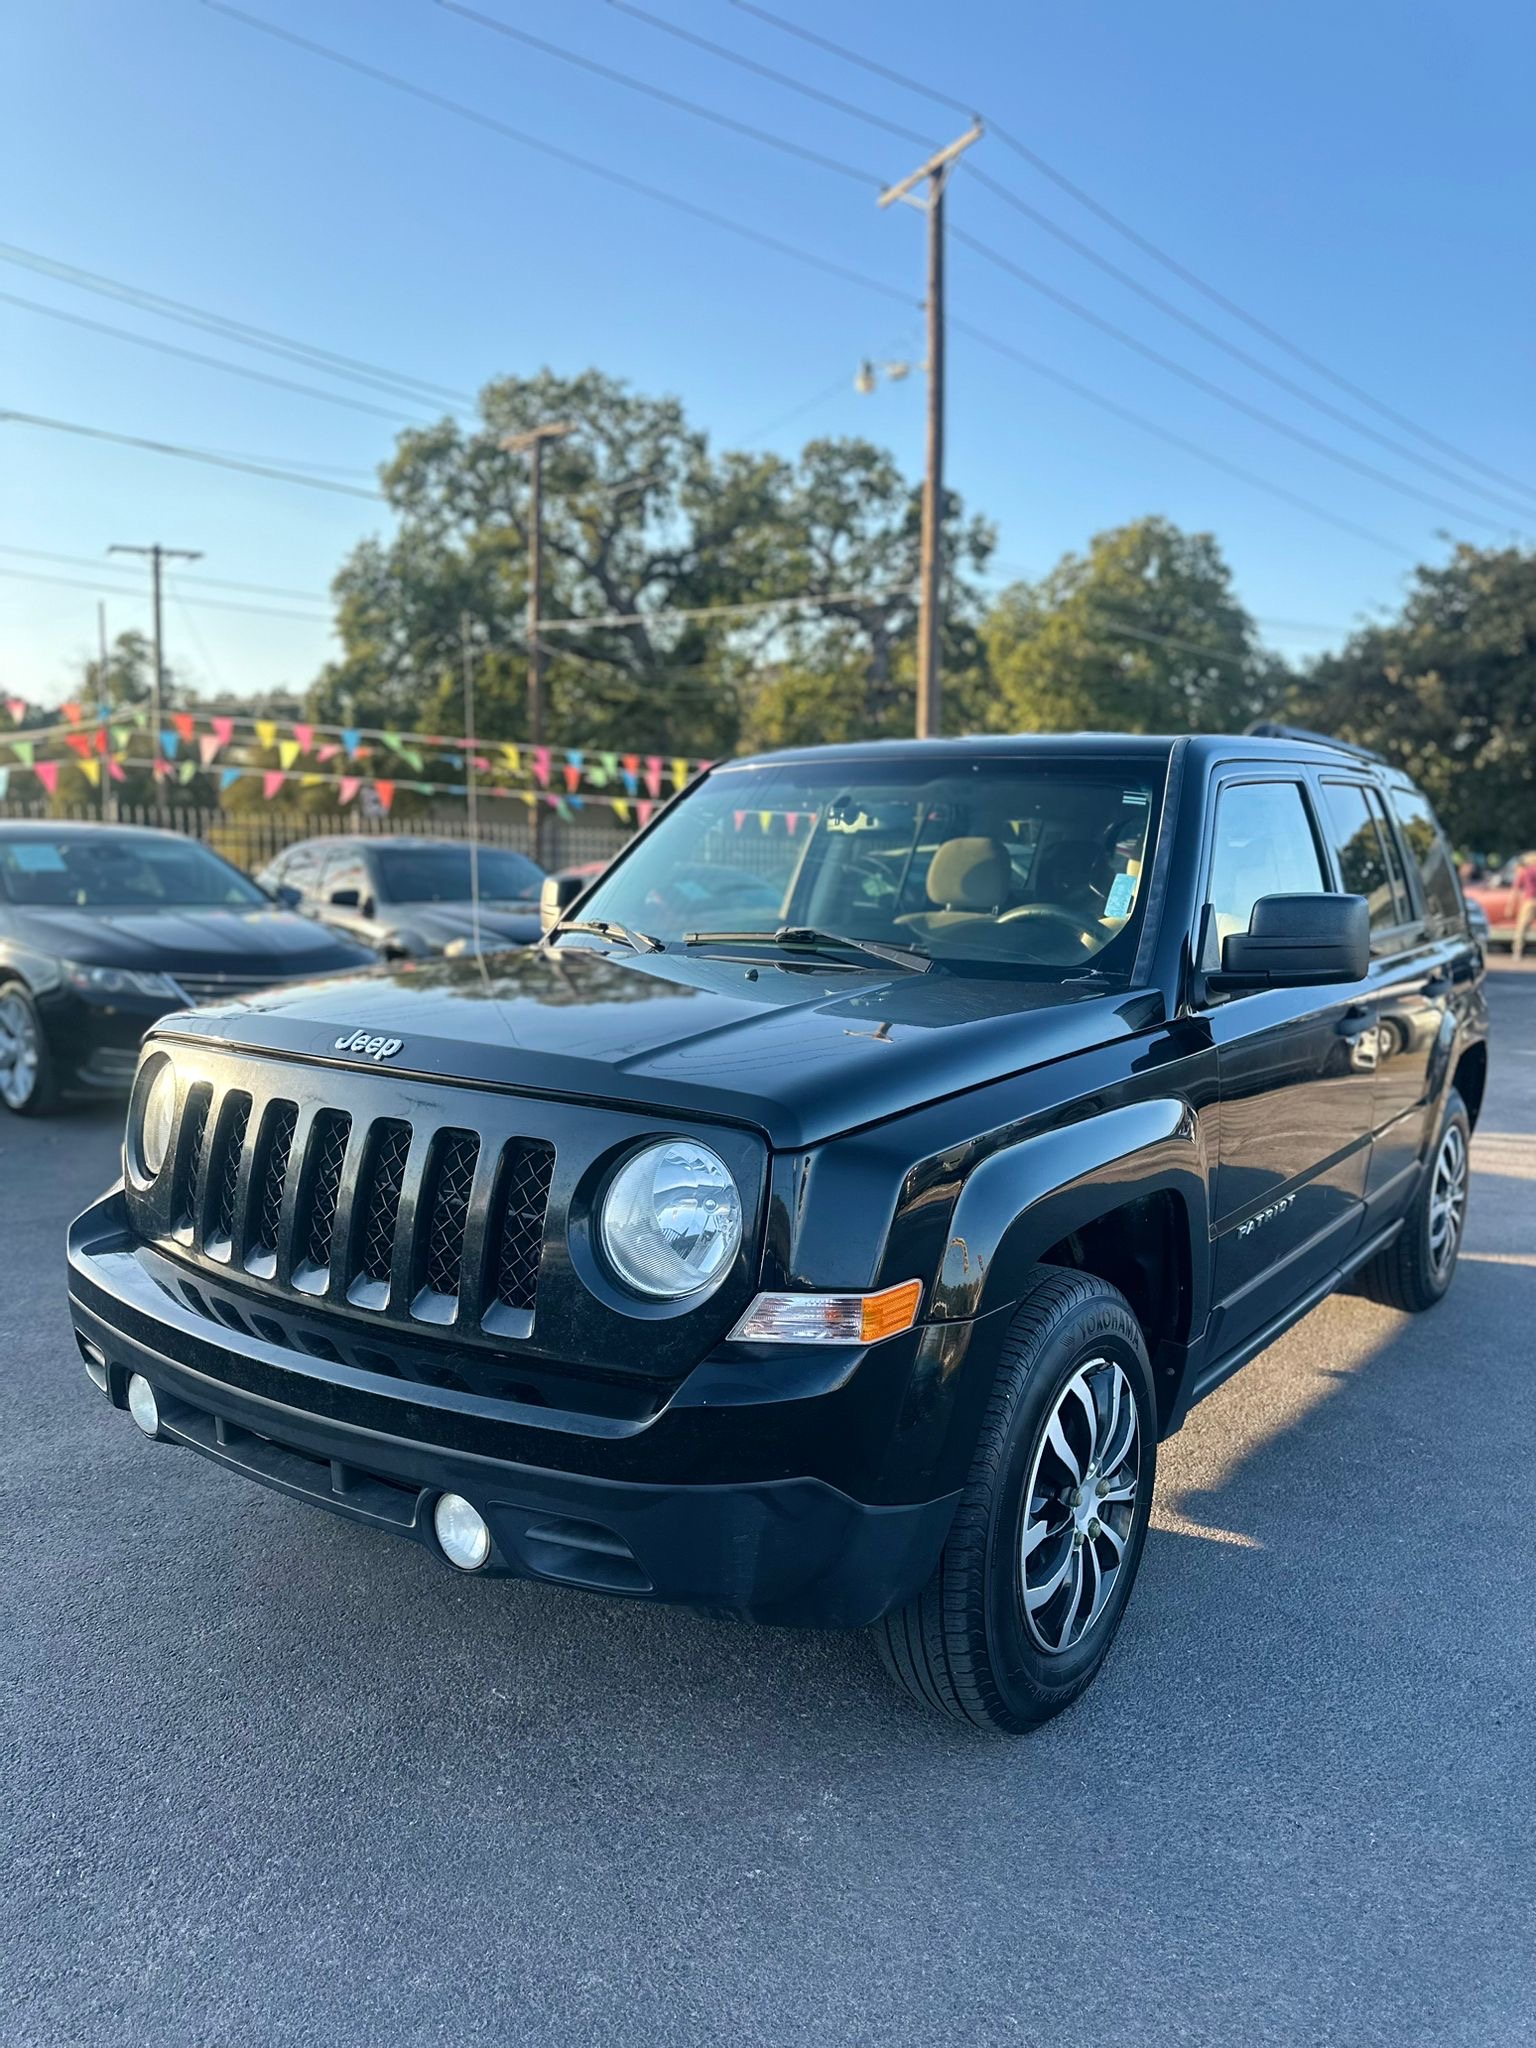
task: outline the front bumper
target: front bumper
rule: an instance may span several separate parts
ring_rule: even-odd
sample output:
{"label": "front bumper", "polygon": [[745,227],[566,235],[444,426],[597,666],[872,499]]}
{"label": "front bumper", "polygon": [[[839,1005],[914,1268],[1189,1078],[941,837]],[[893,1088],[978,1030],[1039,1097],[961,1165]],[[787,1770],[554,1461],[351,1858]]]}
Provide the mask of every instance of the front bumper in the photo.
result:
{"label": "front bumper", "polygon": [[[362,1372],[200,1316],[164,1284],[130,1233],[118,1193],[81,1216],[70,1232],[70,1297],[77,1338],[89,1370],[122,1409],[129,1375],[142,1372],[158,1394],[163,1433],[221,1465],[308,1503],[436,1547],[430,1511],[439,1492],[462,1493],[484,1516],[494,1536],[489,1570],[732,1613],[758,1622],[860,1627],[909,1598],[931,1574],[953,1518],[959,1482],[916,1499],[860,1499],[822,1471],[828,1439],[870,1408],[866,1372],[824,1357],[782,1363],[772,1399],[737,1366],[676,1394],[647,1418],[565,1412]],[[951,1391],[965,1331],[917,1332],[904,1362],[898,1340],[854,1357],[873,1365],[879,1409],[910,1415],[916,1387],[919,1424],[931,1431],[936,1387]]]}

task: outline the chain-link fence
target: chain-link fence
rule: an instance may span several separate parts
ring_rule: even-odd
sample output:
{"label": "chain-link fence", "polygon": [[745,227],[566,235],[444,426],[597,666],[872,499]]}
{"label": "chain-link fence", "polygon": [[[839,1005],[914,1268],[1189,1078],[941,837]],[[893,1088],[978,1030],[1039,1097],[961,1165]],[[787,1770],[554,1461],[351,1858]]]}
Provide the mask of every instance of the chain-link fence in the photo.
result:
{"label": "chain-link fence", "polygon": [[[257,871],[291,843],[322,836],[390,836],[403,833],[449,839],[466,839],[471,835],[462,809],[450,816],[364,817],[354,813],[315,813],[269,807],[258,811],[182,806],[124,806],[118,808],[113,824],[170,830],[197,838],[249,873]],[[606,818],[562,819],[548,811],[538,819],[537,848],[532,814],[520,806],[521,815],[481,818],[476,835],[481,842],[536,856],[547,870],[610,860],[630,836],[608,813]],[[0,824],[9,819],[49,819],[61,822],[101,822],[100,808],[90,805],[58,805],[41,798],[35,803],[12,801],[0,804]]]}

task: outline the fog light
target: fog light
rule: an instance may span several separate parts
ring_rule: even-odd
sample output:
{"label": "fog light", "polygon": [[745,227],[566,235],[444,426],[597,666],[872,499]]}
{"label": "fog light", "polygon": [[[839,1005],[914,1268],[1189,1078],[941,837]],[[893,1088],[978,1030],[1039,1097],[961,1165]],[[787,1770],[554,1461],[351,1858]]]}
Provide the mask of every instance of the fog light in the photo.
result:
{"label": "fog light", "polygon": [[474,1571],[483,1567],[490,1556],[491,1534],[485,1519],[465,1498],[453,1493],[443,1493],[436,1501],[433,1512],[434,1525],[439,1545],[448,1561],[462,1571]]}
{"label": "fog light", "polygon": [[143,1375],[136,1373],[129,1378],[127,1390],[127,1403],[132,1420],[146,1436],[153,1437],[159,1435],[160,1421],[157,1400],[153,1388]]}

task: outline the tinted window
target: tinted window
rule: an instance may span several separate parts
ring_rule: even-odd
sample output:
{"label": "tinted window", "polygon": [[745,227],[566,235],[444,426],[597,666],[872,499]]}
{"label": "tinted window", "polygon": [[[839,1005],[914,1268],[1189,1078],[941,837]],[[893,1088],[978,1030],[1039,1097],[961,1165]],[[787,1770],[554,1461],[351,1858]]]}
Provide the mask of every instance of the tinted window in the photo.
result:
{"label": "tinted window", "polygon": [[[382,847],[374,855],[384,900],[399,903],[468,901],[472,894],[470,847],[466,846]],[[543,875],[534,862],[515,852],[482,846],[478,850],[478,887],[482,901],[536,899]]]}
{"label": "tinted window", "polygon": [[1374,794],[1361,785],[1324,782],[1324,796],[1345,892],[1366,897],[1373,934],[1396,930],[1410,920],[1410,913],[1405,880],[1395,844]]}
{"label": "tinted window", "polygon": [[1280,894],[1325,893],[1327,885],[1302,791],[1294,782],[1226,784],[1218,799],[1209,898],[1215,912],[1218,940],[1248,931],[1253,904],[1262,897]]}
{"label": "tinted window", "polygon": [[78,908],[265,906],[268,899],[244,875],[194,840],[152,834],[94,833],[69,836],[26,835],[0,841],[0,892],[17,904]]}
{"label": "tinted window", "polygon": [[311,846],[299,846],[292,849],[274,864],[274,878],[285,886],[297,888],[307,894],[313,891],[319,868],[319,851]]}
{"label": "tinted window", "polygon": [[1432,919],[1461,923],[1463,912],[1461,897],[1448,848],[1440,832],[1429,803],[1417,790],[1393,790],[1392,803],[1412,858],[1418,869],[1427,910]]}
{"label": "tinted window", "polygon": [[360,904],[372,894],[365,864],[360,854],[349,851],[333,855],[326,867],[320,886],[319,894],[328,901],[338,889],[356,890]]}

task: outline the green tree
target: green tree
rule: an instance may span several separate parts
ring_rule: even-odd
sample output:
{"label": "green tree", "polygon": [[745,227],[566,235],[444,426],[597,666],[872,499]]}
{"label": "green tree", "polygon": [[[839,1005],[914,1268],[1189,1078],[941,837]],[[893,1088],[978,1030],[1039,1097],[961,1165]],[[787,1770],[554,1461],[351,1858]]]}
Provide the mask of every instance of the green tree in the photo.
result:
{"label": "green tree", "polygon": [[1356,634],[1340,653],[1322,658],[1292,692],[1291,707],[1299,721],[1380,752],[1412,773],[1428,793],[1456,844],[1485,853],[1511,854],[1536,844],[1536,551],[1484,549],[1461,545],[1447,565],[1420,568],[1399,617]]}
{"label": "green tree", "polygon": [[1284,671],[1258,644],[1254,623],[1233,595],[1230,572],[1212,536],[1186,533],[1165,519],[1150,517],[1094,537],[1086,555],[1068,554],[1040,583],[1018,583],[1000,594],[982,632],[996,698],[990,724],[1024,730],[1233,731],[1274,706],[1284,686]]}

